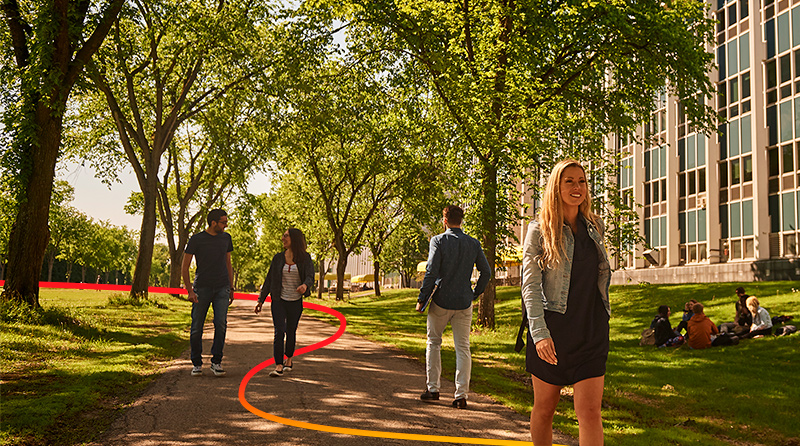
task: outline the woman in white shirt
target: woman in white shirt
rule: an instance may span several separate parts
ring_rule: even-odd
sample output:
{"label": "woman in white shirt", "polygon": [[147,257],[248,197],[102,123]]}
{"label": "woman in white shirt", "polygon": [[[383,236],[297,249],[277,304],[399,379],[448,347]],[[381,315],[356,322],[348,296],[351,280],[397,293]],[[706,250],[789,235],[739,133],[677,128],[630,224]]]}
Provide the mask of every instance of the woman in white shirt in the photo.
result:
{"label": "woman in white shirt", "polygon": [[752,325],[750,327],[750,331],[739,338],[753,338],[759,336],[767,336],[771,335],[773,326],[771,318],[767,310],[760,306],[760,303],[756,296],[751,296],[746,300],[746,305],[753,317]]}

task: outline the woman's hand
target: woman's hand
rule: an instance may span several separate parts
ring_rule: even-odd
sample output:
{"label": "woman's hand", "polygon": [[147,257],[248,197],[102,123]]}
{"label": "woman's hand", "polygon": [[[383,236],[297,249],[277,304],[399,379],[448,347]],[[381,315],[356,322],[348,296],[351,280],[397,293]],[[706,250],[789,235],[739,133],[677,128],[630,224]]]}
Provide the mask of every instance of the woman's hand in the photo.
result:
{"label": "woman's hand", "polygon": [[307,289],[307,285],[305,284],[301,284],[296,290],[300,295],[304,294]]}
{"label": "woman's hand", "polygon": [[557,360],[555,348],[553,343],[552,338],[546,338],[537,342],[535,345],[538,356],[544,361],[552,365],[557,365]]}
{"label": "woman's hand", "polygon": [[260,313],[262,308],[263,302],[258,302],[260,303],[257,303],[254,310],[255,314],[259,314]]}

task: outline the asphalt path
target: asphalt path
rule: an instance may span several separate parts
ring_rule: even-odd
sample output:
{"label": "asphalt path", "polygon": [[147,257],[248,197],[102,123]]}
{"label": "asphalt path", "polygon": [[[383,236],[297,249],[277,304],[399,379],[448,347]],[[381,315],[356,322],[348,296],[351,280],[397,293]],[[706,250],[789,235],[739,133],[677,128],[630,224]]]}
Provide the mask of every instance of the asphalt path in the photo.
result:
{"label": "asphalt path", "polygon": [[[461,410],[451,407],[454,383],[443,377],[440,401],[429,403],[419,401],[419,395],[425,388],[425,372],[423,364],[396,351],[347,333],[329,345],[295,357],[293,370],[277,378],[268,377],[272,365],[253,375],[247,382],[243,398],[260,411],[282,418],[317,425],[316,429],[297,427],[269,420],[246,409],[239,398],[240,385],[250,370],[271,359],[273,329],[268,307],[259,316],[253,313],[254,302],[238,299],[229,310],[227,335],[223,365],[228,374],[216,378],[210,371],[209,353],[213,331],[210,313],[204,333],[204,374],[198,377],[191,376],[188,349],[93,443],[99,445],[335,445],[393,445],[414,446],[444,444],[473,444],[470,440],[440,439],[435,442],[410,439],[386,438],[393,433],[483,439],[489,444],[517,441],[530,442],[529,419],[483,395],[469,393],[467,409]],[[312,318],[316,311],[305,309],[298,330],[298,348],[320,342],[334,335],[338,327]],[[327,427],[371,430],[373,436],[349,435],[323,430]],[[578,445],[575,439],[557,434],[553,441],[565,445]],[[452,350],[444,349],[442,355],[453,355]]]}

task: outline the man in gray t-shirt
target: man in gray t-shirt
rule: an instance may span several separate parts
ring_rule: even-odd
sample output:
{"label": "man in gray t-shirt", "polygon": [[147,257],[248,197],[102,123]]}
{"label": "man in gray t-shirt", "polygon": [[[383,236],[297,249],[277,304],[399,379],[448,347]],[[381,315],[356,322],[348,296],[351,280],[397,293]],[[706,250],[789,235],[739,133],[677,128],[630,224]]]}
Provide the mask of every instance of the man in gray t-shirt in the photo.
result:
{"label": "man in gray t-shirt", "polygon": [[[188,294],[188,300],[192,302],[192,319],[190,335],[190,355],[193,365],[192,376],[202,375],[202,343],[203,327],[209,306],[213,307],[214,317],[214,338],[211,350],[211,371],[217,376],[223,376],[225,372],[221,365],[227,325],[227,308],[234,300],[231,255],[233,248],[231,236],[224,232],[228,222],[227,214],[222,209],[214,209],[208,213],[207,221],[209,225],[206,230],[192,236],[187,244],[182,265],[182,275]],[[195,281],[191,283],[189,269],[194,256],[196,259]]]}

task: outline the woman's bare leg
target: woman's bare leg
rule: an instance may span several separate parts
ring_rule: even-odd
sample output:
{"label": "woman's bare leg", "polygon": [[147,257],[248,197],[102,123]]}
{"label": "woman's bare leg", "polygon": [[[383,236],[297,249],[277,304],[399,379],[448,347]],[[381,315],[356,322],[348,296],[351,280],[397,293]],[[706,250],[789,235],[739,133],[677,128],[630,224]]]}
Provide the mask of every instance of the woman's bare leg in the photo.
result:
{"label": "woman's bare leg", "polygon": [[530,428],[532,441],[535,446],[552,446],[552,426],[554,414],[560,397],[561,386],[552,385],[543,381],[532,375],[534,394],[534,403],[531,415],[531,424]]}
{"label": "woman's bare leg", "polygon": [[582,380],[574,385],[574,404],[579,426],[579,444],[582,446],[602,446],[604,442],[601,409],[604,386],[604,376]]}

